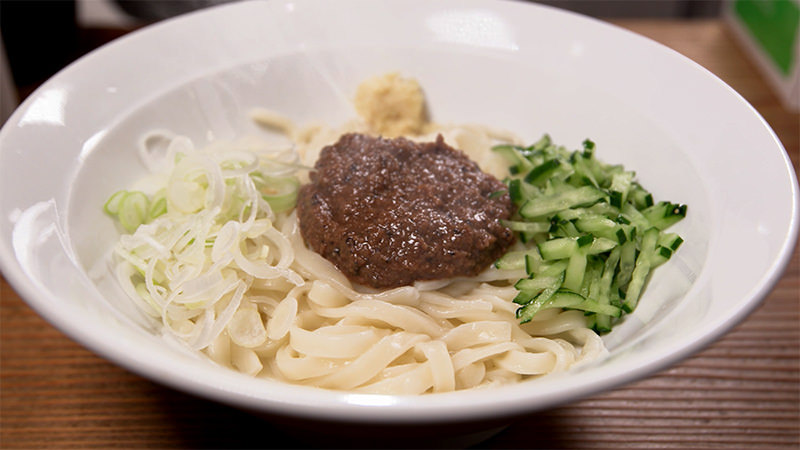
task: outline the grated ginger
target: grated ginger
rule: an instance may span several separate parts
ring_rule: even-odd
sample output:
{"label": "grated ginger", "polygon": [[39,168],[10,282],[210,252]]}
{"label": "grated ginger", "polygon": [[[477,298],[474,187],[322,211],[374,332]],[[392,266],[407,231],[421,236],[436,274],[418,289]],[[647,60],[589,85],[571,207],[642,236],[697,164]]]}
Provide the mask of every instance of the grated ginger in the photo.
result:
{"label": "grated ginger", "polygon": [[393,137],[422,134],[426,122],[425,98],[421,87],[416,80],[402,77],[396,73],[390,73],[368,79],[359,85],[354,100],[356,110],[365,121],[373,132],[386,137]]}

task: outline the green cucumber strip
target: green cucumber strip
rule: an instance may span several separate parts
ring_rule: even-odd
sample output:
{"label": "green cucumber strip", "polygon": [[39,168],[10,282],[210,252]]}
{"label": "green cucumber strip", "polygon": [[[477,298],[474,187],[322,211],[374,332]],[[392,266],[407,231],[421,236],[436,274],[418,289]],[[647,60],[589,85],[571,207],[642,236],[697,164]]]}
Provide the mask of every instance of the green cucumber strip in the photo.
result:
{"label": "green cucumber strip", "polygon": [[636,254],[636,246],[634,241],[629,241],[621,246],[619,265],[619,269],[616,280],[618,286],[624,286],[628,284],[635,266]]}
{"label": "green cucumber strip", "polygon": [[567,209],[560,211],[553,216],[553,220],[558,221],[572,221],[580,218],[587,215],[595,215],[586,208],[575,208],[573,209]]}
{"label": "green cucumber strip", "polygon": [[621,208],[622,216],[628,221],[635,227],[642,229],[648,229],[651,225],[647,217],[644,216],[641,211],[637,210],[635,206],[629,203],[627,203]]}
{"label": "green cucumber strip", "polygon": [[583,153],[584,158],[590,158],[593,156],[593,152],[596,146],[596,144],[591,140],[587,138],[582,142],[583,150],[584,148]]}
{"label": "green cucumber strip", "polygon": [[522,292],[535,297],[537,295],[547,288],[560,287],[562,284],[564,277],[563,275],[543,276],[537,276],[533,278],[523,279],[519,280],[515,285],[515,288]]}
{"label": "green cucumber strip", "polygon": [[627,313],[633,311],[637,305],[640,295],[651,269],[652,259],[657,243],[659,230],[656,227],[646,230],[643,236],[640,252],[637,258],[633,272],[625,294],[625,302],[623,305]]}
{"label": "green cucumber strip", "polygon": [[573,291],[580,291],[586,269],[587,263],[587,259],[585,254],[581,252],[574,252],[569,258],[563,284],[564,287]]}
{"label": "green cucumber strip", "polygon": [[589,247],[582,250],[588,255],[592,255],[604,253],[608,252],[619,246],[617,242],[612,240],[600,237],[594,239]]}
{"label": "green cucumber strip", "polygon": [[548,221],[529,222],[509,220],[501,220],[501,224],[513,231],[528,233],[546,233],[550,229],[551,225]]}
{"label": "green cucumber strip", "polygon": [[599,184],[596,179],[594,174],[588,165],[583,156],[578,156],[577,153],[570,160],[572,163],[574,173],[571,177],[572,181],[578,185],[589,185],[599,189]]}
{"label": "green cucumber strip", "polygon": [[611,179],[611,183],[609,190],[611,194],[609,203],[617,208],[621,208],[623,204],[627,203],[628,192],[629,192],[634,177],[634,173],[629,171],[621,172],[613,175]]}
{"label": "green cucumber strip", "polygon": [[647,219],[651,225],[662,231],[681,220],[685,217],[687,208],[686,205],[675,204],[668,202],[660,202],[642,211],[642,213]]}
{"label": "green cucumber strip", "polygon": [[587,299],[575,292],[562,288],[556,292],[545,306],[547,308],[563,308],[579,310],[587,312],[601,314],[613,317],[620,317],[622,314],[622,309],[610,304],[603,304],[591,299]]}
{"label": "green cucumber strip", "polygon": [[[521,305],[526,305],[532,302],[537,294],[533,294],[533,291],[519,291],[515,297],[512,301],[513,303]],[[517,314],[521,313],[520,312],[521,308],[517,310]]]}
{"label": "green cucumber strip", "polygon": [[621,225],[605,216],[599,215],[586,215],[575,220],[575,225],[578,230],[611,240],[622,244],[626,239],[624,232]]}
{"label": "green cucumber strip", "polygon": [[524,254],[524,267],[527,274],[531,275],[535,273],[540,273],[543,264],[543,260],[536,246],[530,251]]}
{"label": "green cucumber strip", "polygon": [[[610,251],[604,263],[601,276],[594,286],[596,287],[590,293],[590,298],[595,299],[598,303],[603,305],[611,303],[610,298],[611,287],[619,260],[621,252],[621,247],[617,246]],[[612,317],[607,314],[597,314],[594,325],[594,329],[599,333],[605,333],[611,331],[612,323]]]}
{"label": "green cucumber strip", "polygon": [[516,315],[517,319],[519,319],[522,324],[529,322],[538,311],[542,309],[549,302],[552,297],[561,287],[554,287],[552,288],[548,288],[543,291],[531,302],[517,310]]}
{"label": "green cucumber strip", "polygon": [[525,251],[511,251],[506,253],[497,260],[496,260],[494,264],[497,269],[506,270],[514,270],[521,269],[525,267]]}
{"label": "green cucumber strip", "polygon": [[569,221],[557,221],[550,229],[550,234],[555,237],[568,237],[573,238],[581,236],[581,234],[575,226],[573,222]]}
{"label": "green cucumber strip", "polygon": [[544,134],[541,138],[529,147],[529,151],[542,151],[551,146],[552,142],[551,138],[548,134]]}
{"label": "green cucumber strip", "polygon": [[617,246],[609,254],[605,262],[599,285],[599,290],[597,294],[598,295],[593,298],[609,300],[610,297],[611,287],[614,280],[614,276],[622,253],[621,247]]}
{"label": "green cucumber strip", "polygon": [[667,261],[671,258],[673,251],[667,247],[657,246],[655,251],[651,258],[651,270],[659,266]]}
{"label": "green cucumber strip", "polygon": [[584,271],[583,278],[580,288],[577,292],[586,298],[593,298],[592,294],[592,290],[597,288],[603,269],[602,261],[598,258],[587,255],[586,262],[586,266]]}
{"label": "green cucumber strip", "polygon": [[615,230],[619,228],[619,224],[612,220],[602,215],[596,214],[585,214],[576,220],[576,226],[579,230],[596,234],[603,232],[607,232],[611,235],[614,235]]}
{"label": "green cucumber strip", "polygon": [[[610,332],[612,328],[611,316],[606,314],[595,314],[594,317],[593,329],[599,334]],[[620,316],[622,315],[622,311],[620,309]]]}
{"label": "green cucumber strip", "polygon": [[561,166],[561,162],[557,159],[553,158],[545,161],[541,164],[535,167],[525,176],[524,181],[534,185],[541,185]]}
{"label": "green cucumber strip", "polygon": [[498,145],[491,148],[495,152],[503,156],[514,168],[515,166],[516,173],[528,172],[533,166],[529,160],[522,155],[521,151],[526,150],[520,147],[511,145]]}
{"label": "green cucumber strip", "polygon": [[629,197],[636,209],[641,210],[654,205],[652,194],[644,189],[637,183],[634,182],[629,193]]}
{"label": "green cucumber strip", "polygon": [[[597,273],[593,273],[584,278],[588,278],[588,280],[585,280],[585,285],[588,281],[588,289],[586,295],[587,298],[597,299],[602,297],[601,296],[603,288],[602,285],[603,281],[602,277],[597,275]],[[607,298],[604,298],[602,303],[608,303]],[[600,273],[602,273],[603,268],[601,266]]]}
{"label": "green cucumber strip", "polygon": [[566,270],[568,262],[564,260],[559,261],[551,262],[542,262],[540,270],[536,275],[542,276],[546,276],[561,275]]}
{"label": "green cucumber strip", "polygon": [[550,260],[555,260],[568,258],[577,252],[578,248],[577,239],[569,237],[562,237],[549,240],[538,244],[539,253],[545,261]]}
{"label": "green cucumber strip", "polygon": [[578,236],[576,241],[578,245],[579,249],[585,247],[590,244],[594,241],[594,237],[589,234],[585,234],[587,235],[582,235]]}
{"label": "green cucumber strip", "polygon": [[[613,281],[616,268],[620,257],[621,250],[618,246],[609,252],[608,256],[603,264],[601,276],[591,283],[588,298],[594,300],[600,305],[611,305],[610,299],[611,285]],[[618,306],[614,306],[620,313],[613,314],[603,313],[599,309],[595,310],[597,314],[594,325],[596,331],[600,333],[611,331],[612,317],[619,317],[621,314],[621,310]]]}
{"label": "green cucumber strip", "polygon": [[538,197],[541,195],[538,189],[534,186],[519,179],[513,179],[509,181],[509,194],[513,203],[519,205],[530,199]]}
{"label": "green cucumber strip", "polygon": [[543,192],[544,196],[551,196],[565,193],[573,191],[576,187],[566,182],[567,180],[554,176],[548,180],[548,181],[543,187]]}
{"label": "green cucumber strip", "polygon": [[552,215],[564,209],[595,203],[606,196],[602,191],[590,186],[584,186],[568,191],[562,192],[532,200],[527,200],[521,207],[519,213],[523,218],[530,219]]}
{"label": "green cucumber strip", "polygon": [[554,293],[546,307],[565,308],[572,308],[584,302],[586,300],[581,295],[575,292],[561,288],[555,293]]}
{"label": "green cucumber strip", "polygon": [[526,269],[528,273],[539,272],[542,263],[542,259],[536,246],[527,250],[518,250],[508,252],[497,260],[494,264],[497,269],[506,270],[513,270]]}
{"label": "green cucumber strip", "polygon": [[541,233],[532,233],[520,232],[519,235],[521,243],[538,242],[546,239],[541,239],[541,237],[545,234]]}
{"label": "green cucumber strip", "polygon": [[680,236],[675,233],[664,233],[662,232],[659,236],[658,241],[658,245],[668,248],[673,251],[677,250],[684,241]]}
{"label": "green cucumber strip", "polygon": [[622,309],[610,304],[603,304],[591,299],[587,299],[571,308],[584,311],[617,318],[622,315]]}
{"label": "green cucumber strip", "polygon": [[618,216],[620,212],[620,209],[612,206],[606,202],[600,202],[594,204],[586,209],[590,212],[597,215],[603,215],[610,218]]}

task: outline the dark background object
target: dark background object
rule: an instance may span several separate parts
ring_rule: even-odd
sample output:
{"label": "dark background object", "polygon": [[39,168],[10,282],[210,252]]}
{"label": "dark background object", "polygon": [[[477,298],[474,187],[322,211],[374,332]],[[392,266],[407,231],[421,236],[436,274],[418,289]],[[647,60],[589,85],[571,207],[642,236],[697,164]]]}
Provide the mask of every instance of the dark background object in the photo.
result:
{"label": "dark background object", "polygon": [[[76,0],[0,0],[0,34],[7,58],[10,74],[0,71],[0,77],[11,75],[13,79],[11,84],[17,89],[17,99],[20,103],[37,87],[60,70],[81,56],[100,46],[134,30],[144,24],[122,27],[85,27],[78,22],[77,5]],[[101,0],[89,0],[90,3]]]}
{"label": "dark background object", "polygon": [[683,18],[687,19],[716,17],[721,14],[723,0],[536,0],[531,2],[548,5],[599,18]]}
{"label": "dark background object", "polygon": [[75,2],[61,0],[43,1],[1,0],[0,5],[0,29],[13,77],[18,86],[37,82],[55,73],[75,58],[79,52],[77,36],[76,11]]}
{"label": "dark background object", "polygon": [[121,10],[133,17],[149,22],[157,21],[204,8],[224,3],[228,3],[237,0],[130,0],[112,0],[119,6]]}

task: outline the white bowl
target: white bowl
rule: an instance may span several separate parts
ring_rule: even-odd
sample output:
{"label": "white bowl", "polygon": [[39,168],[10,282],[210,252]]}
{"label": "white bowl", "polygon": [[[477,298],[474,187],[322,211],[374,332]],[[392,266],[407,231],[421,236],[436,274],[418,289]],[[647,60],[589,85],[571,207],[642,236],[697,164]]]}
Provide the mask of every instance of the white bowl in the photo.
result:
{"label": "white bowl", "polygon": [[[521,3],[474,0],[334,1],[277,1],[236,3],[191,14],[140,30],[86,56],[48,81],[24,102],[0,131],[0,258],[4,275],[31,307],[74,340],[127,369],[174,388],[247,409],[275,415],[376,424],[433,423],[506,417],[556,405],[640,378],[684,358],[720,336],[747,315],[770,290],[788,261],[798,230],[798,191],[794,171],[778,139],[754,109],[727,85],[690,60],[658,44],[605,23],[550,8]],[[219,368],[165,340],[130,318],[130,306],[111,283],[95,283],[87,271],[118,236],[100,207],[110,193],[127,186],[144,173],[132,145],[144,131],[164,127],[201,141],[250,131],[243,112],[255,105],[279,110],[301,124],[316,119],[336,125],[354,116],[348,100],[359,81],[391,70],[417,78],[425,88],[434,119],[443,122],[484,124],[511,130],[532,141],[547,131],[559,142],[576,149],[587,136],[598,144],[598,158],[634,169],[642,182],[659,199],[689,204],[689,216],[675,228],[687,241],[673,259],[658,270],[635,313],[605,339],[611,354],[603,361],[564,374],[496,389],[412,397],[363,395],[319,390],[257,379]]]}

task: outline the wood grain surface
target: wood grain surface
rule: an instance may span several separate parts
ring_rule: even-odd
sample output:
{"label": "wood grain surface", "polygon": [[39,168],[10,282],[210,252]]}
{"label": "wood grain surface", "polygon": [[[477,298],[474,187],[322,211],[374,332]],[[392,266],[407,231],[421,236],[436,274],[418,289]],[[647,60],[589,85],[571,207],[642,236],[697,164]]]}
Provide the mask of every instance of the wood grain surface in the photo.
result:
{"label": "wood grain surface", "polygon": [[[753,314],[718,341],[680,364],[625,387],[558,408],[522,417],[489,439],[477,444],[475,448],[800,448],[800,257],[796,248],[789,267],[773,291]],[[90,353],[38,317],[3,280],[0,286],[0,447],[5,448],[268,448],[303,447],[305,443],[284,432],[281,426],[243,412],[168,389],[134,375]],[[786,110],[719,20],[685,22],[627,20],[615,23],[667,45],[703,65],[737,90],[760,112],[782,140],[797,170],[800,153],[800,116]],[[340,447],[334,440],[317,446]]]}

